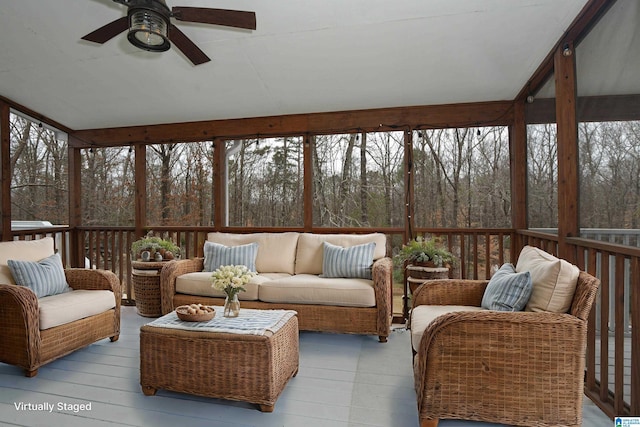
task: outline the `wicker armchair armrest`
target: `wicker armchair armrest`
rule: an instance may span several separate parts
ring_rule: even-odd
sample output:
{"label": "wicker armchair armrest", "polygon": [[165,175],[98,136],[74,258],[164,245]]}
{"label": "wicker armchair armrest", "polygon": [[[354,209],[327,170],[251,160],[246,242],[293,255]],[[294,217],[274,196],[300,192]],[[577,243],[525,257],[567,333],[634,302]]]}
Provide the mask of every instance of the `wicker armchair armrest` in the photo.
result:
{"label": "wicker armchair armrest", "polygon": [[489,280],[472,280],[450,279],[428,280],[417,289],[413,297],[413,307],[421,305],[448,305],[481,306],[481,301]]}
{"label": "wicker armchair armrest", "polygon": [[390,333],[392,318],[392,285],[393,263],[391,257],[383,257],[374,262],[372,271],[373,285],[375,294],[377,313],[377,321],[378,335],[383,343]]}
{"label": "wicker armchair armrest", "polygon": [[[534,400],[532,393],[540,393],[543,399],[553,395],[559,402],[566,398],[569,403],[581,399],[582,385],[575,381],[583,373],[587,322],[569,314],[530,312],[511,312],[481,311],[477,312],[455,312],[440,316],[429,325],[422,336],[414,367],[419,411],[422,418],[441,418],[437,408],[429,408],[429,402],[445,402],[457,399],[465,401],[464,393],[475,393],[469,399],[478,399],[477,393],[484,393],[497,399],[511,400],[510,393],[514,396],[528,395]],[[464,384],[464,388],[448,387],[453,382]],[[547,384],[551,369],[555,385]],[[447,392],[462,393],[455,396],[446,396]]]}
{"label": "wicker armchair armrest", "polygon": [[65,270],[66,280],[74,290],[78,290],[82,289],[87,290],[109,290],[115,293],[118,300],[122,299],[122,294],[120,282],[117,276],[112,271],[97,269],[69,268]]}
{"label": "wicker armchair armrest", "polygon": [[36,364],[40,353],[39,314],[38,300],[34,292],[25,287],[9,284],[0,284],[0,323],[3,329],[0,335],[0,361],[27,368]]}
{"label": "wicker armchair armrest", "polygon": [[168,313],[174,310],[173,303],[173,297],[176,292],[175,286],[177,277],[183,274],[201,271],[204,269],[204,258],[192,258],[194,259],[176,260],[170,261],[164,265],[161,271],[160,277],[161,311],[163,315]]}

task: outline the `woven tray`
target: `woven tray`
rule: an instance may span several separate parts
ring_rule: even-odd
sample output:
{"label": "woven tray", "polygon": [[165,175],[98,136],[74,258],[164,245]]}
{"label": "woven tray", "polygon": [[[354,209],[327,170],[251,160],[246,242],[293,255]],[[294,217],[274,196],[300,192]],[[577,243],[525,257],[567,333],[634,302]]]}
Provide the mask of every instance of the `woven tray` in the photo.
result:
{"label": "woven tray", "polygon": [[176,308],[176,313],[179,318],[184,321],[197,322],[210,320],[215,317],[215,311],[212,307],[206,306],[199,304],[193,304],[194,309],[196,305],[200,310],[206,311],[201,314],[192,314],[188,313],[189,305],[180,306]]}

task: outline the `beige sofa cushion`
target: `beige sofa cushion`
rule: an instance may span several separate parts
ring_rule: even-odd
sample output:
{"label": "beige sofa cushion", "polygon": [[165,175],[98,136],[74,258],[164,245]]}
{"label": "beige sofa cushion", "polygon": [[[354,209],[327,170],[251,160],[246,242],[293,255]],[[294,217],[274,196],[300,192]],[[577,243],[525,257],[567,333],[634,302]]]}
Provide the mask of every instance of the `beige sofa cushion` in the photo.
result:
{"label": "beige sofa cushion", "polygon": [[[176,293],[194,295],[216,297],[223,298],[227,296],[223,291],[214,289],[211,285],[211,272],[194,272],[181,275],[176,278]],[[286,273],[266,273],[255,275],[245,287],[247,291],[238,293],[239,300],[258,300],[258,288],[260,284],[271,280],[277,278],[289,277],[290,275]]]}
{"label": "beige sofa cushion", "polygon": [[376,303],[372,280],[353,278],[321,278],[316,275],[306,274],[299,274],[286,278],[273,280],[261,284],[259,290],[259,300],[266,302],[279,303],[310,304],[357,307],[374,307]]}
{"label": "beige sofa cushion", "polygon": [[227,246],[234,246],[243,245],[251,243],[258,243],[258,250],[256,260],[256,269],[258,273],[283,273],[294,274],[296,250],[299,233],[295,232],[275,233],[256,233],[244,234],[213,232],[208,234],[207,240]]}
{"label": "beige sofa cushion", "polygon": [[7,262],[9,259],[16,260],[37,262],[54,254],[54,239],[50,237],[46,237],[38,240],[0,242],[0,283],[7,284],[15,284]]}
{"label": "beige sofa cushion", "polygon": [[386,256],[386,236],[381,233],[376,233],[360,235],[354,234],[319,234],[301,233],[298,240],[297,251],[295,258],[295,274],[313,274],[317,275],[322,274],[323,260],[323,243],[327,242],[334,245],[344,247],[349,247],[374,242],[376,243],[373,260],[377,260]]}
{"label": "beige sofa cushion", "polygon": [[569,311],[576,288],[579,271],[577,267],[542,250],[531,246],[525,246],[519,256],[516,267],[516,272],[529,271],[532,279],[533,290],[525,311],[538,311],[564,313]]}
{"label": "beige sofa cushion", "polygon": [[116,303],[114,293],[108,290],[75,290],[70,292],[45,297],[38,299],[40,326],[40,331],[104,312],[115,307]]}
{"label": "beige sofa cushion", "polygon": [[485,311],[482,307],[466,306],[444,305],[421,305],[411,310],[411,322],[410,326],[411,332],[411,341],[412,347],[417,353],[424,332],[432,321],[442,315],[454,312],[471,311]]}

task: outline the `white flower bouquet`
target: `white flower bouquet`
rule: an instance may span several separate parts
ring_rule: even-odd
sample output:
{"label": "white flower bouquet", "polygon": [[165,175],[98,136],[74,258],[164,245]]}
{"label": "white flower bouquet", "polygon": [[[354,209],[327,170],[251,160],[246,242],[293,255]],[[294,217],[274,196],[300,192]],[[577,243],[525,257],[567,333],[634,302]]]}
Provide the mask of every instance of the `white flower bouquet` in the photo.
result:
{"label": "white flower bouquet", "polygon": [[245,286],[256,273],[249,271],[247,267],[243,265],[223,265],[212,273],[211,277],[212,287],[218,290],[224,291],[231,300],[237,293],[246,290]]}

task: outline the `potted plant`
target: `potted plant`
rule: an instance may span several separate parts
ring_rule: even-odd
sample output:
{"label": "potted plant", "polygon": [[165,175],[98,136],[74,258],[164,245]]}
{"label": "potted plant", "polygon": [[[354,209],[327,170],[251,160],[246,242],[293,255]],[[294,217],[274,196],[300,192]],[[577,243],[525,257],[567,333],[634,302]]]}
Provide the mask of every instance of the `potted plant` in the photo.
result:
{"label": "potted plant", "polygon": [[436,239],[426,239],[421,236],[419,236],[404,245],[394,257],[394,262],[396,266],[403,266],[407,264],[426,267],[445,267],[454,263],[455,259],[454,255],[443,247],[440,244]]}
{"label": "potted plant", "polygon": [[406,276],[412,295],[423,280],[441,279],[449,277],[449,270],[456,260],[453,254],[443,247],[438,240],[431,238],[426,240],[423,236],[419,236],[404,245],[394,257],[394,262],[395,266],[405,268]]}
{"label": "potted plant", "polygon": [[143,261],[170,260],[180,256],[180,247],[171,241],[152,235],[150,231],[146,236],[132,243],[131,248],[133,260],[142,259]]}

